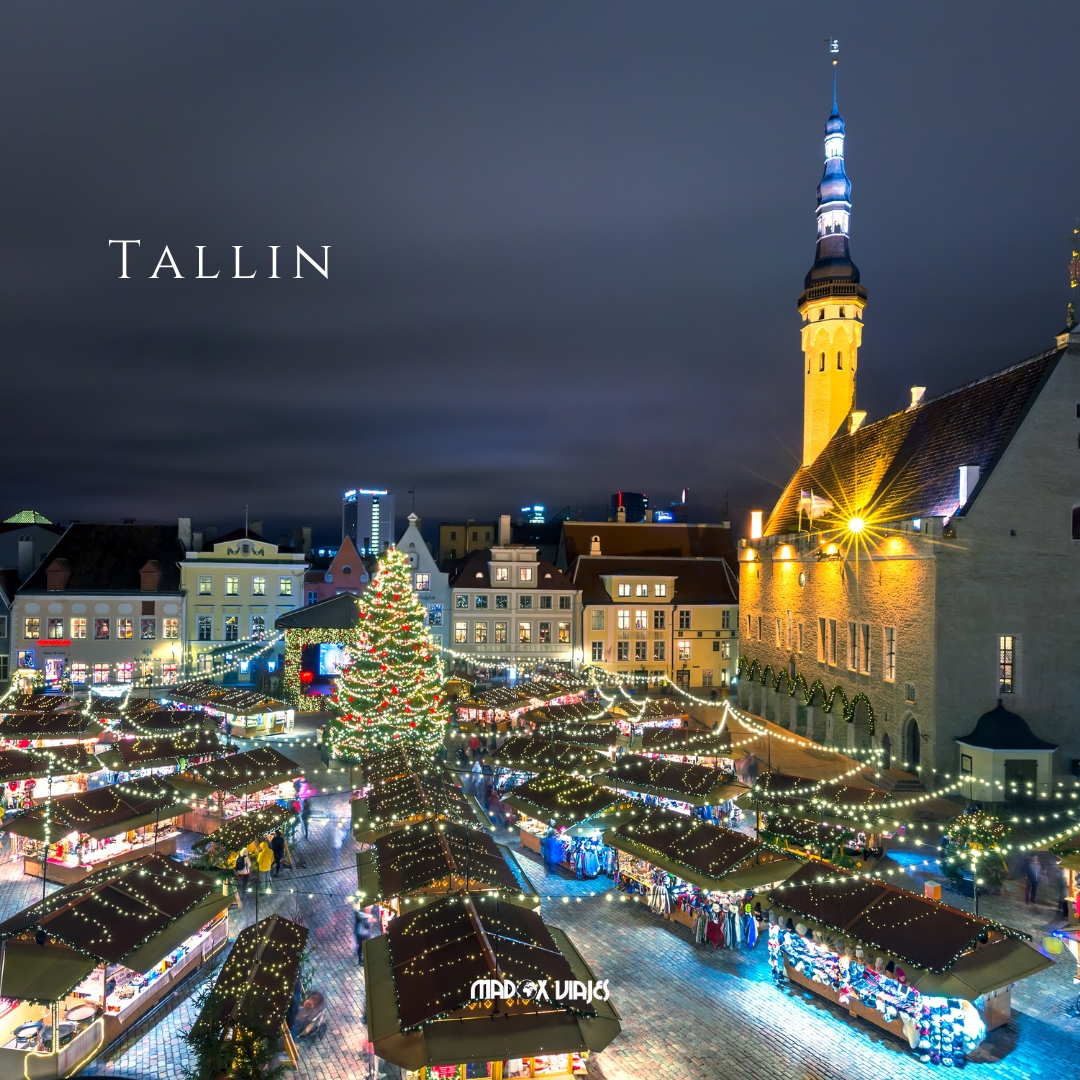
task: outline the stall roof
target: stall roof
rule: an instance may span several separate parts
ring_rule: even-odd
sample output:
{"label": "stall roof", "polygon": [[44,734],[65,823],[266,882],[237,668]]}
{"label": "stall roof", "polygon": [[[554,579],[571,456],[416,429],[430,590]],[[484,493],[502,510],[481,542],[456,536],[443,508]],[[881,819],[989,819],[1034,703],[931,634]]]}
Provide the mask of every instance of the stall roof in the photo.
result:
{"label": "stall roof", "polygon": [[188,808],[183,796],[162,778],[155,776],[146,776],[118,784],[51,799],[43,805],[21,812],[0,825],[0,831],[5,831],[40,841],[48,839],[53,842],[72,832],[84,833],[94,838],[105,838],[181,814]]}
{"label": "stall roof", "polygon": [[762,818],[761,830],[784,838],[801,846],[832,847],[858,834],[850,825],[840,825],[779,813],[770,813]]}
{"label": "stall roof", "polygon": [[381,752],[365,755],[358,765],[350,766],[350,784],[353,789],[357,789],[400,777],[410,773],[419,773],[426,770],[434,773],[436,767],[433,761],[425,756],[419,749],[409,746],[393,746]]}
{"label": "stall roof", "polygon": [[746,786],[732,774],[718,768],[637,755],[625,755],[602,775],[594,777],[593,783],[609,788],[616,788],[673,799],[699,806],[720,805],[747,790]]}
{"label": "stall roof", "polygon": [[537,776],[514,789],[504,798],[505,802],[526,816],[544,821],[554,820],[559,827],[576,825],[612,810],[617,806],[619,799],[615,794],[597,787],[588,781],[566,774],[548,773]]}
{"label": "stall roof", "polygon": [[[610,1002],[574,1003],[573,1007],[556,1002],[509,1008],[502,1002],[469,1010],[469,990],[474,980],[493,977],[484,957],[496,957],[500,973],[519,982],[542,979],[594,981],[596,977],[561,929],[545,926],[536,913],[479,896],[472,904],[475,921],[464,904],[454,898],[431,902],[391,922],[389,933],[364,943],[367,1029],[379,1057],[405,1068],[501,1060],[545,1054],[603,1050],[621,1031],[618,1014]],[[434,963],[425,959],[425,950],[437,957]],[[442,1019],[449,1012],[465,1019]],[[501,1015],[497,1024],[491,1021],[496,1011]]]}
{"label": "stall roof", "polygon": [[379,835],[412,822],[431,819],[436,817],[472,826],[488,824],[486,817],[480,813],[461,787],[444,783],[440,777],[412,773],[373,785],[367,797],[352,801],[352,825],[354,838],[363,843],[370,843]]}
{"label": "stall roof", "polygon": [[31,778],[56,777],[80,773],[94,773],[101,768],[96,758],[88,754],[82,744],[75,744],[25,750],[10,750],[0,751],[0,783],[13,782]]}
{"label": "stall roof", "polygon": [[369,849],[358,854],[357,861],[360,895],[368,902],[375,899],[418,895],[438,885],[447,888],[461,886],[468,890],[501,889],[516,893],[520,891],[520,885],[505,858],[505,850],[499,847],[488,832],[463,826],[446,826],[441,823],[425,832],[415,828],[398,830],[376,839]]}
{"label": "stall roof", "polygon": [[237,795],[252,793],[300,777],[302,771],[299,765],[272,747],[263,745],[248,751],[189,766],[184,772],[168,778],[169,783],[186,794],[204,798],[218,792],[226,792]]}
{"label": "stall roof", "polygon": [[102,734],[108,729],[92,716],[82,712],[50,711],[4,715],[0,721],[0,738],[12,741],[46,739],[72,739],[89,740]]}
{"label": "stall roof", "polygon": [[82,711],[83,703],[69,695],[39,694],[16,694],[5,698],[0,707],[0,716],[5,717],[22,714],[35,715],[66,711]]}
{"label": "stall roof", "polygon": [[[191,868],[167,858],[150,856],[95,872],[79,882],[63,888],[0,923],[0,938],[5,940],[4,964],[0,977],[0,996],[51,1002],[62,997],[94,967],[103,963],[125,965],[141,972],[148,971],[184,939],[226,908],[232,900],[207,878]],[[33,936],[40,930],[46,934],[46,946],[38,946]],[[181,921],[185,932],[178,940],[175,935]]]}
{"label": "stall roof", "polygon": [[179,737],[157,736],[142,738],[123,737],[109,744],[107,749],[97,754],[98,760],[106,767],[116,772],[123,772],[178,764],[182,760],[221,753],[222,746],[216,732],[198,732]]}
{"label": "stall roof", "polygon": [[769,845],[756,841],[744,834],[666,810],[649,810],[631,821],[608,831],[603,839],[605,843],[707,890],[724,891],[757,887],[789,878],[801,864]]}
{"label": "stall roof", "polygon": [[583,701],[567,704],[542,706],[526,715],[525,719],[538,724],[554,724],[558,726],[575,726],[585,723],[595,723],[610,724],[610,713],[606,707],[595,702]]}
{"label": "stall roof", "polygon": [[179,736],[202,731],[212,731],[221,727],[221,718],[212,716],[200,709],[168,709],[153,702],[153,708],[130,710],[120,715],[118,731],[123,734],[134,734],[147,737],[156,735]]}
{"label": "stall roof", "polygon": [[285,711],[291,708],[288,704],[244,688],[225,686],[211,682],[195,680],[162,690],[161,696],[163,700],[210,707],[227,714],[237,716],[246,716]]}
{"label": "stall roof", "polygon": [[209,1025],[213,1027],[240,1021],[275,1039],[279,1033],[291,1002],[309,932],[306,927],[275,914],[240,932],[194,1025],[196,1030]]}
{"label": "stall roof", "polygon": [[730,755],[732,747],[730,732],[726,730],[719,732],[714,730],[693,732],[686,728],[646,727],[641,734],[634,736],[631,746],[643,752],[687,756],[707,756]]}
{"label": "stall roof", "polygon": [[[617,726],[606,724],[584,724],[577,726],[565,725],[556,728],[558,740],[572,746],[577,746],[602,752],[618,746],[629,746],[630,737],[622,733]],[[544,738],[545,733],[543,727],[537,727],[537,737]]]}
{"label": "stall roof", "polygon": [[216,849],[226,856],[280,827],[293,816],[292,810],[274,803],[255,810],[248,811],[226,820],[214,831],[195,840],[192,845],[192,851],[197,855],[206,854]]}
{"label": "stall roof", "polygon": [[806,918],[891,955],[904,962],[938,975],[951,969],[961,955],[976,947],[982,938],[1022,937],[1018,932],[876,879],[864,880],[830,864],[815,862],[806,864],[781,887],[770,893],[769,899],[776,907]]}
{"label": "stall roof", "polygon": [[529,772],[552,770],[593,775],[602,768],[599,757],[594,753],[565,741],[550,741],[545,738],[523,736],[510,739],[488,759],[492,765]]}

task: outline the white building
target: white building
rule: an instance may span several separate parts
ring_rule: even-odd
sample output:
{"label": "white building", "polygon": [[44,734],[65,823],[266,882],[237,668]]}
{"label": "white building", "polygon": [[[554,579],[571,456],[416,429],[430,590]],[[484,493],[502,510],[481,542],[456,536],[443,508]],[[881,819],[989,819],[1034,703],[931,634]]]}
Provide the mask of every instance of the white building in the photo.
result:
{"label": "white building", "polygon": [[414,513],[410,513],[408,527],[396,546],[408,556],[412,569],[413,587],[418,599],[427,611],[426,623],[433,638],[442,646],[448,645],[448,617],[450,602],[449,575],[439,571],[438,566],[419,530],[419,518]]}

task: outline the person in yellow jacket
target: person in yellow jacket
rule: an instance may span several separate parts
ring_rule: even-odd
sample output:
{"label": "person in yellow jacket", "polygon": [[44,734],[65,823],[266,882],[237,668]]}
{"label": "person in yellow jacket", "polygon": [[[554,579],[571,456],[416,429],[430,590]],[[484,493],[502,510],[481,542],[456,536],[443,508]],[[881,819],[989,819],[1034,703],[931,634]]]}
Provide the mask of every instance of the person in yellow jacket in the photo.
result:
{"label": "person in yellow jacket", "polygon": [[273,863],[273,853],[267,843],[265,837],[260,842],[255,857],[254,862],[256,889],[262,874],[270,873]]}

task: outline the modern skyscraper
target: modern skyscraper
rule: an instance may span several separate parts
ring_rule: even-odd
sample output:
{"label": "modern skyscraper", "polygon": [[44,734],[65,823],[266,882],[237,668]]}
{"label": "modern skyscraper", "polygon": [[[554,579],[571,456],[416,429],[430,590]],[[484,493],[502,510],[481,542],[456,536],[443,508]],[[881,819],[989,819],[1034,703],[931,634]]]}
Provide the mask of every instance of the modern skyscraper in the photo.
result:
{"label": "modern skyscraper", "polygon": [[345,492],[342,501],[342,538],[350,536],[362,555],[379,554],[394,543],[394,496],[385,489],[352,489]]}
{"label": "modern skyscraper", "polygon": [[804,429],[803,466],[810,466],[853,410],[856,383],[857,356],[862,334],[862,313],[867,301],[867,291],[860,283],[859,271],[849,256],[851,186],[844,165],[845,125],[837,106],[835,66],[832,112],[826,124],[824,174],[817,190],[817,248],[815,262],[807,275],[797,304],[803,319],[801,334],[804,359]]}

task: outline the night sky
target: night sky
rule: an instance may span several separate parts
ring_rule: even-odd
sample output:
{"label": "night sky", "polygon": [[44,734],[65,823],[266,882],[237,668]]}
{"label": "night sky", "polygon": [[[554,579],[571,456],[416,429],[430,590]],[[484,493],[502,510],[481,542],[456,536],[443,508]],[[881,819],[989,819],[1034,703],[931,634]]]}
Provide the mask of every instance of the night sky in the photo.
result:
{"label": "night sky", "polygon": [[[1069,232],[1080,209],[1075,3],[899,3],[826,7],[800,4],[637,3],[112,3],[7,3],[0,11],[0,301],[6,417],[2,515],[33,506],[55,520],[176,519],[234,527],[246,502],[271,533],[308,522],[334,540],[343,488],[386,484],[426,519],[493,516],[535,501],[597,516],[615,489],[645,490],[655,506],[690,485],[694,516],[718,520],[728,491],[737,529],[752,506],[769,508],[801,450],[801,367],[796,300],[814,253],[814,199],[832,87],[825,37],[841,39],[840,107],[847,123],[847,169],[853,183],[852,254],[870,294],[857,390],[871,419],[906,405],[913,383],[935,394],[1049,347],[1065,316]],[[296,243],[316,257],[330,244],[330,278],[291,279]],[[166,243],[186,278],[147,280]],[[142,239],[125,282],[113,239]],[[257,278],[231,281],[233,244]],[[198,244],[220,279],[194,280]],[[281,280],[269,281],[269,244],[281,245]]]}

